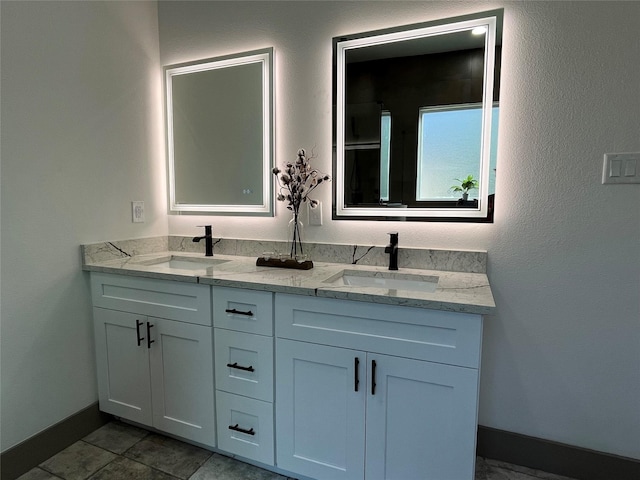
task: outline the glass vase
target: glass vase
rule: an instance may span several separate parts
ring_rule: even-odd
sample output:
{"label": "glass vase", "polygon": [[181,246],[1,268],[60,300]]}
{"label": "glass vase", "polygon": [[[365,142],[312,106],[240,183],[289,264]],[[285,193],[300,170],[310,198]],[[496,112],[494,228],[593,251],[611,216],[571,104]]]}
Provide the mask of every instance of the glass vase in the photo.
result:
{"label": "glass vase", "polygon": [[303,249],[303,224],[298,214],[294,213],[292,218],[288,224],[288,236],[287,251],[291,259],[302,261],[306,258]]}

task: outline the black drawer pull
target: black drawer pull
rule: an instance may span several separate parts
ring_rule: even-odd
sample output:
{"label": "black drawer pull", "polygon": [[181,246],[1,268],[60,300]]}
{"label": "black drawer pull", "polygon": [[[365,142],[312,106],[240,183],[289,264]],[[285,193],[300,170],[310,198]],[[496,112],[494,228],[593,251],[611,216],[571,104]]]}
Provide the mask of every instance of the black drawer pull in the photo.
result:
{"label": "black drawer pull", "polygon": [[231,424],[228,428],[231,430],[238,431],[238,432],[250,435],[255,435],[255,432],[253,428],[248,429],[250,430],[243,429],[238,426],[238,424],[237,424],[233,426]]}
{"label": "black drawer pull", "polygon": [[354,367],[355,371],[354,378],[354,391],[358,393],[359,381],[359,358],[355,356],[354,363]]}
{"label": "black drawer pull", "polygon": [[372,360],[372,375],[371,379],[372,379],[371,391],[371,395],[375,395],[376,381],[376,369],[377,365],[375,360]]}
{"label": "black drawer pull", "polygon": [[150,329],[155,326],[147,321],[147,346],[149,350],[151,347],[151,343],[153,343],[156,341],[152,340],[151,339],[151,334]]}
{"label": "black drawer pull", "polygon": [[137,342],[137,346],[140,346],[143,339],[145,338],[140,336],[140,326],[144,323],[137,319],[136,318],[136,322]]}
{"label": "black drawer pull", "polygon": [[251,316],[249,317],[253,316],[253,312],[251,310],[247,311],[241,311],[234,308],[232,309],[226,309],[225,312],[227,313],[240,315]]}
{"label": "black drawer pull", "polygon": [[243,366],[237,364],[237,362],[232,363],[234,364],[227,363],[227,367],[233,368],[245,371],[253,372],[255,371],[253,367],[251,366],[247,367]]}

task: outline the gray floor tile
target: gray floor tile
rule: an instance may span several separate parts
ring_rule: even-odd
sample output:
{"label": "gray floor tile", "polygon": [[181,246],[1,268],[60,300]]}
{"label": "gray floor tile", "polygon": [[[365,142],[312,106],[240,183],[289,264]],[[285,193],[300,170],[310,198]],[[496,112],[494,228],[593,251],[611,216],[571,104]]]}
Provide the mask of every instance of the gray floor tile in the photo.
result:
{"label": "gray floor tile", "polygon": [[148,431],[120,422],[113,421],[107,424],[88,435],[83,440],[86,442],[118,454],[122,454],[128,449],[143,438],[148,435]]}
{"label": "gray floor tile", "polygon": [[476,457],[475,470],[475,480],[487,480],[488,467],[484,458],[480,457]]}
{"label": "gray floor tile", "polygon": [[[546,472],[504,462],[490,459],[485,459],[485,462],[488,468],[493,469],[499,469],[502,471],[511,472],[511,476],[507,478],[511,479],[520,480],[520,478],[532,478],[544,480],[576,480],[569,477],[554,474]],[[520,477],[517,475],[524,475],[528,475],[528,477]]]}
{"label": "gray floor tile", "polygon": [[37,467],[24,474],[20,476],[17,480],[59,480],[60,477],[58,477]]}
{"label": "gray floor tile", "polygon": [[[113,479],[152,480],[294,480],[222,455],[214,454],[206,450],[123,423],[114,421],[99,429],[69,447],[19,478],[21,480],[109,480]],[[475,480],[574,480],[570,478],[499,461],[477,457]]]}
{"label": "gray floor tile", "polygon": [[535,477],[520,473],[502,469],[498,467],[493,467],[495,468],[490,468],[486,471],[485,476],[482,480],[539,480]]}
{"label": "gray floor tile", "polygon": [[287,477],[259,468],[219,454],[214,454],[210,459],[189,478],[189,480],[287,480]]}
{"label": "gray floor tile", "polygon": [[112,480],[116,479],[137,480],[176,480],[176,477],[164,473],[147,466],[124,457],[119,457],[107,465],[88,479],[91,480]]}
{"label": "gray floor tile", "polygon": [[44,462],[39,466],[44,470],[60,477],[66,480],[84,480],[116,458],[117,456],[112,453],[82,441],[78,441]]}
{"label": "gray floor tile", "polygon": [[124,456],[179,478],[187,480],[211,455],[211,452],[170,438],[154,434],[150,434],[125,452]]}

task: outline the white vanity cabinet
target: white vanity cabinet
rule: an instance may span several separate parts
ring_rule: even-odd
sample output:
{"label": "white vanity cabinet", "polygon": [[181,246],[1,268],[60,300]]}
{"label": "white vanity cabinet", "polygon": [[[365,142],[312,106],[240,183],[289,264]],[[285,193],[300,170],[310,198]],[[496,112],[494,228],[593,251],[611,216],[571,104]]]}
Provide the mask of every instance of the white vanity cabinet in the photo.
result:
{"label": "white vanity cabinet", "polygon": [[274,410],[273,303],[273,293],[268,292],[213,286],[213,309],[214,327],[218,448],[224,451],[273,466],[274,462]]}
{"label": "white vanity cabinet", "polygon": [[425,480],[473,480],[474,474],[479,371],[482,335],[482,317],[478,314],[449,312],[415,307],[281,293],[104,273],[91,271],[100,410],[290,474],[321,480],[376,480],[380,479]]}
{"label": "white vanity cabinet", "polygon": [[209,446],[215,447],[215,429],[213,347],[211,319],[211,288],[202,285],[91,272],[91,277],[100,410]]}
{"label": "white vanity cabinet", "polygon": [[359,302],[277,294],[276,299],[276,384],[277,464],[280,468],[318,479],[414,479],[461,480],[474,478],[475,446],[477,417],[478,375],[482,326],[482,316]]}

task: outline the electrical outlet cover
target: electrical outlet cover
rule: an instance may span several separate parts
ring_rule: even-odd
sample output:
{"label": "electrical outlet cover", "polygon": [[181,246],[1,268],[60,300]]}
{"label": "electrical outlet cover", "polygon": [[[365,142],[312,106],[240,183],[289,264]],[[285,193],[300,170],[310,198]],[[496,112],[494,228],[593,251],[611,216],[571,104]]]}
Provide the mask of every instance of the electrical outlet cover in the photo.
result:
{"label": "electrical outlet cover", "polygon": [[322,202],[318,202],[318,205],[314,208],[308,207],[309,219],[309,224],[313,226],[322,226]]}
{"label": "electrical outlet cover", "polygon": [[132,219],[133,223],[144,223],[145,219],[144,210],[144,201],[132,201]]}

